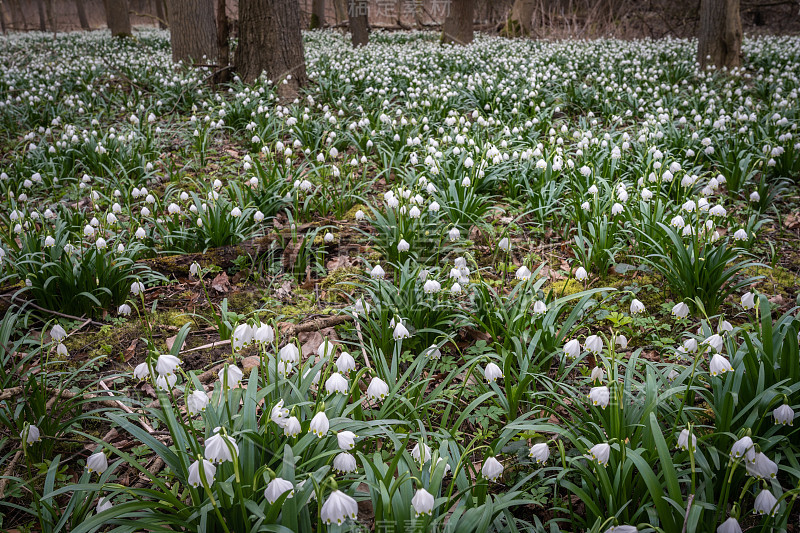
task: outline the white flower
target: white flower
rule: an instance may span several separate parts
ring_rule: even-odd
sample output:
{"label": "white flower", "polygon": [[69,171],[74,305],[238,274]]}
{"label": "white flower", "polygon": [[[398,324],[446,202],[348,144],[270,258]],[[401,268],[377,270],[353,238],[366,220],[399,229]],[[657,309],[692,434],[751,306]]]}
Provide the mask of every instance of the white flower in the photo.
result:
{"label": "white flower", "polygon": [[60,343],[66,338],[66,331],[61,325],[57,324],[51,329],[50,335],[53,340]]}
{"label": "white flower", "polygon": [[672,309],[672,315],[678,318],[684,318],[688,316],[690,310],[687,304],[683,302],[678,302]]}
{"label": "white flower", "polygon": [[750,195],[749,198],[751,202],[755,203],[759,202],[761,198],[760,197],[759,193],[757,191],[753,191]]}
{"label": "white flower", "polygon": [[430,447],[423,443],[417,443],[412,450],[411,454],[414,459],[419,462],[424,463],[430,460],[431,456],[431,451]]}
{"label": "white flower", "polygon": [[777,408],[773,412],[773,416],[776,424],[787,425],[792,426],[795,414],[790,406],[785,403]]}
{"label": "white flower", "polygon": [[595,366],[591,371],[590,380],[593,382],[598,381],[596,382],[601,382],[604,378],[605,373],[603,368],[599,366]]}
{"label": "white flower", "polygon": [[143,292],[144,292],[145,288],[143,283],[138,281],[131,284],[131,291],[132,295],[136,296]]}
{"label": "white flower", "polygon": [[603,340],[597,335],[591,335],[585,340],[584,344],[584,348],[589,351],[595,354],[595,355],[599,355],[603,350]]}
{"label": "white flower", "polygon": [[680,433],[677,440],[677,448],[681,449],[685,451],[689,449],[690,444],[688,443],[691,437],[691,447],[692,451],[696,451],[696,444],[697,438],[687,429],[683,429]]}
{"label": "white flower", "polygon": [[355,444],[355,440],[358,436],[354,433],[350,431],[341,431],[337,433],[337,443],[339,447],[342,451],[347,451],[353,449]]}
{"label": "white flower", "polygon": [[40,431],[37,426],[33,425],[27,425],[27,436],[25,433],[25,428],[20,435],[20,438],[25,438],[27,444],[30,445],[41,440]]}
{"label": "white flower", "polygon": [[385,399],[389,392],[389,387],[381,378],[377,377],[373,377],[367,389],[367,396],[372,400],[376,401]]}
{"label": "white flower", "polygon": [[292,498],[295,492],[294,485],[289,481],[279,477],[276,477],[269,482],[264,492],[265,497],[270,504],[274,504],[282,495],[288,492],[289,494],[286,499]]}
{"label": "white flower", "polygon": [[194,487],[198,487],[202,485],[202,479],[200,469],[201,463],[203,468],[203,472],[202,474],[205,478],[206,484],[210,487],[213,483],[216,470],[216,466],[206,459],[202,459],[202,463],[200,459],[195,461],[188,467],[188,483]]}
{"label": "white flower", "polygon": [[238,386],[243,376],[243,372],[235,365],[226,364],[219,372],[218,376],[221,383],[229,388],[234,388]]}
{"label": "white flower", "polygon": [[455,241],[459,239],[460,237],[460,232],[457,227],[453,227],[448,233],[448,235],[451,241]]}
{"label": "white flower", "polygon": [[747,232],[743,229],[738,229],[734,234],[733,236],[735,240],[742,241],[748,240],[748,236]]}
{"label": "white flower", "polygon": [[593,406],[600,406],[603,410],[608,406],[610,398],[610,392],[607,386],[600,386],[598,387],[592,387],[589,392],[588,397],[591,401]]}
{"label": "white flower", "polygon": [[538,464],[543,464],[549,459],[550,453],[548,445],[545,443],[537,443],[530,448],[529,457],[533,459]]}
{"label": "white flower", "polygon": [[104,497],[100,497],[97,504],[96,509],[96,513],[101,513],[112,508],[113,504],[108,500]]}
{"label": "white flower", "polygon": [[253,336],[253,340],[258,343],[262,344],[266,344],[270,343],[274,341],[274,332],[273,328],[269,324],[261,323],[259,327],[255,331]]}
{"label": "white flower", "polygon": [[348,384],[346,379],[338,372],[334,372],[326,381],[325,386],[326,391],[329,395],[337,392],[343,394],[347,394],[348,390]]}
{"label": "white flower", "polygon": [[503,377],[503,373],[499,366],[492,362],[491,362],[486,365],[484,373],[486,379],[488,383],[496,382],[498,379]]}
{"label": "white flower", "polygon": [[173,355],[169,354],[163,354],[158,357],[157,363],[155,368],[157,373],[162,376],[168,376],[174,374],[176,370],[181,364],[180,359]]}
{"label": "white flower", "polygon": [[733,371],[733,368],[729,361],[723,356],[717,353],[712,356],[709,366],[709,370],[712,376],[716,376],[722,374],[729,371]]}
{"label": "white flower", "polygon": [[752,439],[748,436],[745,436],[733,443],[729,457],[734,460],[744,458],[747,462],[754,463],[756,453]]}
{"label": "white flower", "polygon": [[384,270],[380,265],[377,265],[372,269],[370,274],[373,279],[383,279],[385,275],[385,271]]}
{"label": "white flower", "polygon": [[764,488],[756,497],[754,503],[754,513],[761,515],[768,514],[773,517],[777,511],[777,500],[770,490]]}
{"label": "white flower", "polygon": [[356,362],[352,355],[346,352],[341,352],[335,363],[338,371],[345,374],[356,369]]}
{"label": "white flower", "polygon": [[102,451],[93,454],[88,457],[86,463],[86,468],[89,473],[96,472],[99,474],[103,474],[108,468],[108,463],[105,455]]}
{"label": "white flower", "polygon": [[118,314],[122,316],[126,316],[130,315],[132,310],[130,306],[127,304],[121,304],[118,308]]}
{"label": "white flower", "polygon": [[416,492],[411,502],[417,517],[426,514],[431,515],[435,502],[435,497],[424,488],[419,488]]}
{"label": "white flower", "polygon": [[327,243],[331,243],[334,241],[335,237],[331,232],[326,232],[326,233],[323,238],[324,242]]}
{"label": "white flower", "polygon": [[270,419],[278,425],[282,427],[284,426],[289,415],[289,410],[286,408],[284,408],[284,400],[280,400],[275,404],[271,410],[270,415]]}
{"label": "white flower", "polygon": [[349,453],[345,452],[341,452],[335,456],[333,463],[333,469],[341,474],[353,472],[357,471],[357,463],[355,457]]}
{"label": "white flower", "polygon": [[427,294],[438,293],[441,289],[441,284],[437,281],[432,279],[428,279],[423,286],[423,291]]}
{"label": "white flower", "polygon": [[313,418],[310,423],[309,429],[311,433],[315,435],[319,438],[323,438],[327,433],[329,429],[329,422],[327,417],[324,411],[319,411]]}
{"label": "white flower", "polygon": [[722,337],[718,334],[713,334],[704,340],[703,343],[707,345],[717,352],[721,352],[723,345],[723,341]]}
{"label": "white flower", "polygon": [[729,517],[726,521],[721,524],[717,529],[717,533],[742,533],[741,527],[737,520],[733,517]]}
{"label": "white flower", "polygon": [[547,311],[547,306],[543,301],[539,300],[537,300],[534,304],[533,309],[533,313],[537,315],[541,315],[546,313]]}
{"label": "white flower", "polygon": [[612,216],[614,216],[623,212],[624,211],[624,207],[619,203],[614,203],[612,206]]}
{"label": "white flower", "polygon": [[630,305],[630,313],[633,314],[637,314],[645,312],[645,307],[643,303],[639,300],[634,298]]}
{"label": "white flower", "polygon": [[756,452],[754,458],[753,462],[745,462],[747,473],[749,475],[761,479],[772,479],[776,478],[778,472],[778,468],[777,464],[768,458],[764,453]]}
{"label": "white flower", "polygon": [[363,221],[365,218],[365,213],[360,209],[356,211],[355,216],[355,220],[358,221]]}
{"label": "white flower", "polygon": [[618,526],[613,526],[606,530],[605,533],[637,533],[638,531],[637,527],[628,525],[616,525]]}
{"label": "white flower", "polygon": [[339,490],[334,490],[322,506],[321,513],[321,518],[324,523],[328,525],[335,523],[339,525],[343,524],[348,517],[355,520],[358,512],[358,506],[356,501],[352,498]]}
{"label": "white flower", "polygon": [[524,281],[529,280],[532,274],[530,270],[529,270],[527,266],[523,265],[516,271],[515,275],[516,279]]}
{"label": "white flower", "polygon": [[623,350],[627,349],[628,344],[628,340],[626,336],[621,334],[616,337],[616,345],[617,345]]}
{"label": "white flower", "polygon": [[213,463],[229,461],[233,461],[233,455],[239,456],[239,451],[238,446],[233,438],[218,432],[205,440],[205,458]]}
{"label": "white flower", "polygon": [[295,344],[289,343],[279,350],[279,359],[282,361],[289,362],[295,364],[299,362],[300,355],[299,350]]}
{"label": "white flower", "polygon": [[742,307],[746,310],[753,309],[755,306],[755,295],[751,292],[746,292],[741,298],[741,303]]}
{"label": "white flower", "polygon": [[393,339],[398,340],[410,337],[410,334],[407,328],[403,325],[401,321],[398,321],[394,328],[393,333]]}
{"label": "white flower", "polygon": [[584,267],[580,266],[575,272],[575,279],[579,281],[584,281],[588,278],[588,274]]}
{"label": "white flower", "polygon": [[607,466],[610,456],[611,446],[607,443],[600,443],[592,447],[589,451],[588,457],[593,460],[598,462],[599,465]]}
{"label": "white flower", "polygon": [[510,242],[508,238],[509,237],[504,237],[499,241],[498,246],[498,248],[504,251],[508,251],[510,248]]}
{"label": "white flower", "polygon": [[564,352],[566,356],[575,359],[580,355],[581,351],[581,347],[579,342],[576,338],[567,342],[564,347]]}
{"label": "white flower", "polygon": [[502,474],[503,470],[503,465],[494,457],[488,457],[485,461],[482,467],[481,472],[483,476],[492,481],[496,481]]}
{"label": "white flower", "polygon": [[204,410],[207,406],[209,402],[208,394],[201,390],[196,390],[187,396],[186,401],[187,412],[191,415],[194,415]]}
{"label": "white flower", "polygon": [[245,323],[246,324],[241,324],[236,327],[233,333],[232,338],[233,349],[238,351],[252,342],[254,338],[254,330],[250,325]]}
{"label": "white flower", "polygon": [[156,379],[156,385],[159,390],[169,391],[174,387],[177,381],[177,374],[172,374],[170,375],[159,375]]}
{"label": "white flower", "polygon": [[295,437],[300,434],[302,430],[301,425],[297,417],[293,416],[286,418],[283,424],[284,435],[288,437]]}

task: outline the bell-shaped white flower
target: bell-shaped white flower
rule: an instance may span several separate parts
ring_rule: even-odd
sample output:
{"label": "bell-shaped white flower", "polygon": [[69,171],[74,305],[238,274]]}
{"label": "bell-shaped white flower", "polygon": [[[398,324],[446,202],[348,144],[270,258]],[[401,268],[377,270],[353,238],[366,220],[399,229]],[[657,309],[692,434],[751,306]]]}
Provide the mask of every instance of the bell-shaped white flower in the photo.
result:
{"label": "bell-shaped white flower", "polygon": [[767,514],[773,517],[777,512],[777,498],[773,495],[771,491],[767,489],[763,489],[756,497],[754,503],[754,514],[763,515]]}
{"label": "bell-shaped white flower", "polygon": [[398,321],[394,327],[393,334],[393,339],[398,340],[410,337],[410,334],[408,330],[402,323],[402,321]]}
{"label": "bell-shaped white flower", "polygon": [[99,474],[103,474],[108,468],[108,463],[105,454],[101,451],[102,452],[97,452],[91,455],[87,458],[86,465],[87,470],[89,473],[96,472]]}
{"label": "bell-shaped white flower", "polygon": [[457,241],[460,237],[460,232],[458,228],[454,227],[449,230],[448,235],[449,239],[452,241]]}
{"label": "bell-shaped white flower", "polygon": [[431,456],[431,451],[430,447],[423,443],[417,443],[412,450],[411,454],[413,458],[421,463],[424,463],[430,460]]}
{"label": "bell-shaped white flower", "polygon": [[302,432],[301,425],[297,417],[293,416],[282,419],[282,424],[285,436],[294,438]]}
{"label": "bell-shaped white flower", "polygon": [[598,387],[592,387],[589,392],[588,397],[594,406],[598,406],[604,409],[608,406],[610,399],[610,392],[608,386],[600,386]]}
{"label": "bell-shaped white flower", "polygon": [[221,383],[229,388],[234,388],[238,386],[243,376],[243,372],[235,365],[227,364],[219,371],[218,376]]}
{"label": "bell-shaped white flower", "polygon": [[173,355],[169,354],[161,354],[158,358],[155,370],[160,376],[168,376],[174,374],[176,370],[181,364],[180,359]]}
{"label": "bell-shaped white flower", "polygon": [[347,381],[339,372],[335,372],[325,381],[325,388],[327,393],[330,394],[336,393],[347,394],[349,386]]}
{"label": "bell-shaped white flower", "polygon": [[488,384],[489,383],[495,382],[499,379],[504,377],[502,371],[498,365],[492,362],[491,362],[486,365],[484,372],[485,378]]}
{"label": "bell-shaped white flower", "polygon": [[576,269],[575,274],[575,279],[579,281],[584,281],[588,279],[588,274],[585,268],[581,266]]}
{"label": "bell-shaped white flower", "polygon": [[[201,474],[204,475],[206,483],[209,487],[213,484],[216,471],[216,465],[205,459],[195,461],[189,466],[188,473],[188,483],[194,487],[203,486]],[[203,470],[202,474],[200,469],[201,465]]]}
{"label": "bell-shaped white flower", "polygon": [[528,267],[524,265],[518,268],[515,274],[516,279],[523,281],[527,281],[531,277],[532,273]]}
{"label": "bell-shaped white flower", "polygon": [[677,440],[677,448],[686,451],[690,448],[690,439],[691,441],[691,447],[692,451],[696,451],[696,444],[697,440],[696,436],[691,433],[688,429],[683,429],[680,433]]}
{"label": "bell-shaped white flower", "polygon": [[260,344],[265,345],[273,342],[275,337],[273,328],[267,324],[261,323],[259,327],[255,330],[254,335],[254,341]]}
{"label": "bell-shaped white flower", "polygon": [[424,488],[419,488],[416,492],[411,502],[413,508],[417,517],[421,515],[431,515],[435,502],[435,497]]}
{"label": "bell-shaped white flower", "polygon": [[549,459],[550,453],[549,446],[545,443],[537,443],[530,448],[529,457],[533,459],[537,464],[543,464]]}
{"label": "bell-shaped white flower", "polygon": [[294,485],[289,481],[279,477],[276,477],[269,482],[264,492],[265,497],[270,504],[274,504],[282,496],[287,493],[289,493],[287,499],[294,497],[295,490]]}
{"label": "bell-shaped white flower", "polygon": [[286,421],[289,416],[289,409],[284,407],[284,400],[279,400],[272,408],[270,414],[270,419],[275,423],[281,427],[283,427]]}
{"label": "bell-shaped white flower", "polygon": [[753,309],[755,306],[755,295],[751,292],[746,292],[741,298],[741,303],[742,307],[746,310]]}
{"label": "bell-shaped white flower", "polygon": [[564,349],[565,356],[575,359],[580,356],[581,350],[580,342],[576,339],[572,339],[565,344]]}
{"label": "bell-shaped white flower", "polygon": [[56,323],[51,330],[50,335],[53,340],[58,343],[62,342],[67,336],[65,329],[60,325]]}
{"label": "bell-shaped white flower", "polygon": [[33,425],[28,425],[26,429],[24,429],[20,435],[20,439],[24,438],[27,445],[31,445],[37,442],[41,441],[41,436],[40,431],[37,426]]}
{"label": "bell-shaped white flower", "polygon": [[341,452],[335,456],[333,462],[333,469],[340,474],[355,472],[357,469],[357,463],[355,458],[352,454],[345,452]]}
{"label": "bell-shaped white flower", "polygon": [[635,315],[636,314],[645,313],[645,306],[641,301],[637,299],[633,299],[630,305],[630,313]]}
{"label": "bell-shaped white flower", "polygon": [[441,289],[441,285],[437,280],[429,279],[425,281],[423,287],[423,291],[427,294],[433,294],[439,292]]}
{"label": "bell-shaped white flower", "polygon": [[591,459],[595,461],[600,465],[607,466],[610,456],[611,446],[607,443],[599,443],[590,448],[588,456]]}
{"label": "bell-shaped white flower", "polygon": [[726,521],[721,524],[717,529],[717,533],[743,533],[740,525],[736,518],[730,516]]}
{"label": "bell-shaped white flower", "polygon": [[602,382],[605,376],[605,372],[603,368],[599,366],[595,366],[592,370],[590,376],[590,380],[593,382]]}
{"label": "bell-shaped white flower", "polygon": [[774,479],[777,477],[778,467],[776,463],[768,458],[766,455],[760,452],[756,452],[753,462],[745,462],[747,474],[758,479]]}
{"label": "bell-shaped white flower", "polygon": [[233,460],[233,455],[238,456],[239,452],[238,446],[233,438],[218,432],[206,439],[205,446],[205,458],[213,463],[219,463]]}
{"label": "bell-shaped white flower", "polygon": [[370,275],[373,279],[383,279],[385,275],[385,271],[384,270],[380,265],[377,265],[371,270]]}
{"label": "bell-shaped white flower", "polygon": [[156,379],[156,385],[157,389],[165,391],[170,391],[174,387],[177,382],[178,377],[175,373],[170,375],[159,375]]}
{"label": "bell-shaped white flower", "polygon": [[248,324],[240,324],[235,329],[232,336],[233,349],[238,351],[252,342],[254,337],[254,329]]}
{"label": "bell-shaped white flower", "polygon": [[603,350],[603,341],[601,337],[597,335],[592,335],[587,337],[584,343],[584,348],[589,351],[595,354],[595,355],[599,355]]}
{"label": "bell-shaped white flower", "polygon": [[384,400],[387,396],[389,392],[389,387],[381,378],[377,377],[373,377],[367,389],[367,394],[368,398],[374,401],[380,401]]}
{"label": "bell-shaped white flower", "polygon": [[191,415],[195,415],[205,410],[209,402],[209,398],[205,391],[201,390],[196,390],[187,396],[186,401],[187,412]]}
{"label": "bell-shaped white flower", "polygon": [[672,309],[672,315],[678,318],[686,318],[688,315],[690,310],[687,304],[683,302],[678,302]]}
{"label": "bell-shaped white flower", "polygon": [[355,440],[358,436],[354,433],[350,431],[341,431],[337,433],[337,443],[339,447],[343,451],[347,451],[353,449],[355,445]]}
{"label": "bell-shaped white flower", "polygon": [[134,378],[139,379],[146,379],[149,375],[149,368],[146,362],[142,362],[135,367],[133,374]]}
{"label": "bell-shaped white flower", "polygon": [[97,504],[96,509],[96,513],[101,513],[110,509],[114,506],[108,499],[104,497],[100,497]]}
{"label": "bell-shaped white flower", "polygon": [[346,494],[338,490],[334,490],[324,503],[321,510],[321,518],[324,523],[328,525],[334,523],[341,526],[348,518],[355,520],[358,512],[358,506],[356,501]]}
{"label": "bell-shaped white flower", "polygon": [[723,345],[723,341],[722,337],[718,334],[713,334],[704,340],[703,343],[707,345],[711,348],[716,352],[721,352]]}
{"label": "bell-shaped white flower", "polygon": [[795,414],[791,407],[787,404],[782,404],[773,411],[773,416],[776,424],[792,426]]}
{"label": "bell-shaped white flower", "polygon": [[718,353],[713,355],[709,364],[709,370],[712,376],[717,376],[729,371],[733,371],[733,368],[729,361],[723,356]]}
{"label": "bell-shaped white flower", "polygon": [[295,364],[299,362],[300,355],[299,350],[295,344],[290,343],[282,347],[279,351],[279,359],[283,361],[289,362]]}
{"label": "bell-shaped white flower", "polygon": [[328,418],[324,411],[320,411],[313,417],[310,423],[309,429],[311,433],[315,435],[319,438],[322,438],[326,436],[330,427]]}
{"label": "bell-shaped white flower", "polygon": [[755,463],[756,453],[752,439],[748,436],[745,436],[733,443],[730,454],[731,459],[738,459],[743,458],[750,463]]}
{"label": "bell-shaped white flower", "polygon": [[533,313],[537,315],[542,315],[546,313],[547,311],[547,306],[544,301],[538,300],[534,303],[533,308]]}
{"label": "bell-shaped white flower", "polygon": [[507,252],[510,248],[510,242],[508,237],[504,237],[499,241],[498,246],[499,249]]}
{"label": "bell-shaped white flower", "polygon": [[483,476],[492,481],[495,481],[502,475],[504,467],[495,457],[491,456],[485,459],[485,461],[482,467],[481,472]]}

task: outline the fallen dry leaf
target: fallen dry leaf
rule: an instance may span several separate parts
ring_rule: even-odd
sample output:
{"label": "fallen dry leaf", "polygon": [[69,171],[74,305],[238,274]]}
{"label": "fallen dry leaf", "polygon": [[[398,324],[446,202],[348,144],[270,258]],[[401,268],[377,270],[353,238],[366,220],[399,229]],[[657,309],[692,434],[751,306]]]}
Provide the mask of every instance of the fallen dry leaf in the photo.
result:
{"label": "fallen dry leaf", "polygon": [[220,272],[213,280],[211,285],[213,289],[220,293],[225,293],[230,291],[232,287],[230,283],[227,274],[224,272]]}

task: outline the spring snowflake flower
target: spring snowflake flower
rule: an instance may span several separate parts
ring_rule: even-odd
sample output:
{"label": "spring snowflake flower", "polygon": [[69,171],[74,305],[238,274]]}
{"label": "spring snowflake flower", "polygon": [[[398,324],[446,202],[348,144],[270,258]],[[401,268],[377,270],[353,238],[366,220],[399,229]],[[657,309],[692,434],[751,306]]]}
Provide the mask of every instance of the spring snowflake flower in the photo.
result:
{"label": "spring snowflake flower", "polygon": [[497,382],[497,379],[503,378],[503,373],[499,366],[492,362],[491,362],[486,365],[484,373],[487,383]]}
{"label": "spring snowflake flower", "polygon": [[682,319],[688,316],[690,310],[687,304],[683,302],[680,302],[673,306],[671,313],[674,316]]}
{"label": "spring snowflake flower", "polygon": [[384,270],[380,265],[377,265],[371,270],[370,275],[373,279],[383,279],[385,275],[385,271]]}
{"label": "spring snowflake flower", "polygon": [[339,490],[334,490],[322,506],[321,513],[321,519],[327,525],[334,523],[341,525],[345,522],[347,518],[356,519],[358,511],[358,506],[356,501],[352,498]]}
{"label": "spring snowflake flower", "polygon": [[114,506],[108,499],[104,497],[100,497],[97,504],[96,509],[96,513],[101,513],[110,509]]}
{"label": "spring snowflake flower", "polygon": [[603,466],[607,466],[610,456],[611,446],[607,443],[600,443],[593,446],[589,451],[587,457],[594,461]]}
{"label": "spring snowflake flower", "polygon": [[217,432],[205,441],[205,458],[213,463],[219,463],[227,461],[233,461],[233,455],[239,456],[239,451],[238,446],[233,438],[219,432]]}
{"label": "spring snowflake flower", "polygon": [[380,401],[384,400],[387,396],[389,392],[389,387],[381,378],[377,377],[373,377],[367,389],[367,395],[371,400],[376,401]]}
{"label": "spring snowflake flower", "polygon": [[393,333],[393,337],[395,340],[399,340],[410,337],[410,334],[408,330],[402,323],[403,322],[398,321],[394,328]]}
{"label": "spring snowflake flower", "polygon": [[[188,483],[196,488],[203,484],[201,475],[205,477],[206,484],[210,486],[213,484],[216,471],[216,465],[205,459],[198,459],[189,466],[188,473]],[[203,470],[202,475],[200,470],[201,464]]]}
{"label": "spring snowflake flower", "polygon": [[286,418],[283,424],[284,435],[293,438],[298,436],[302,431],[301,425],[297,417],[292,416],[287,418]]}
{"label": "spring snowflake flower", "polygon": [[747,474],[758,479],[774,479],[777,477],[778,467],[776,463],[768,458],[764,453],[756,452],[753,462],[745,462]]}
{"label": "spring snowflake flower", "polygon": [[196,390],[187,396],[186,401],[187,412],[191,415],[195,415],[205,410],[209,402],[208,394],[201,390]]}
{"label": "spring snowflake flower", "polygon": [[740,525],[736,518],[730,516],[726,521],[721,524],[717,529],[717,533],[743,533]]}
{"label": "spring snowflake flower", "polygon": [[413,448],[411,454],[413,459],[422,463],[429,461],[431,457],[431,451],[430,447],[423,443],[417,443]]}
{"label": "spring snowflake flower", "polygon": [[282,361],[289,362],[295,364],[299,362],[300,354],[299,350],[295,344],[291,343],[284,346],[284,347],[279,350],[279,359]]}
{"label": "spring snowflake flower", "polygon": [[293,497],[295,493],[294,485],[289,481],[279,477],[276,477],[270,481],[264,492],[265,497],[270,504],[274,504],[282,496],[288,492],[287,499]]}
{"label": "spring snowflake flower", "polygon": [[776,424],[792,426],[795,414],[791,407],[787,404],[783,404],[775,409],[773,412],[773,416]]}
{"label": "spring snowflake flower", "polygon": [[27,434],[25,428],[20,435],[20,439],[24,438],[27,445],[31,445],[37,442],[41,441],[41,436],[40,431],[37,426],[33,425],[27,425]]}
{"label": "spring snowflake flower", "polygon": [[347,352],[341,352],[335,363],[337,370],[343,374],[346,374],[356,369],[356,362],[352,355]]}
{"label": "spring snowflake flower", "polygon": [[695,435],[691,434],[688,429],[683,429],[680,433],[677,440],[677,448],[685,451],[689,449],[689,442],[691,438],[691,447],[692,451],[696,451],[696,444],[697,440]]}
{"label": "spring snowflake flower", "polygon": [[746,292],[741,298],[741,303],[742,307],[746,310],[753,309],[755,306],[755,295],[751,292]]}
{"label": "spring snowflake flower", "polygon": [[502,474],[504,469],[502,464],[494,457],[489,456],[485,461],[482,467],[481,472],[483,476],[492,481],[496,481]]}
{"label": "spring snowflake flower", "polygon": [[532,274],[528,267],[523,265],[516,271],[515,275],[516,279],[523,281],[527,281],[531,276]]}
{"label": "spring snowflake flower", "polygon": [[749,436],[745,436],[733,443],[730,454],[730,458],[735,460],[744,458],[747,462],[751,463],[755,462],[756,453],[753,441]]}
{"label": "spring snowflake flower", "polygon": [[763,515],[767,514],[773,517],[777,512],[777,498],[773,495],[771,491],[767,489],[763,489],[756,497],[754,503],[754,514]]}
{"label": "spring snowflake flower", "polygon": [[584,267],[580,266],[575,272],[575,279],[579,281],[584,281],[588,278],[588,274]]}
{"label": "spring snowflake flower", "polygon": [[328,432],[330,425],[327,417],[324,411],[319,411],[313,418],[310,423],[309,429],[311,433],[315,435],[319,438],[323,438]]}
{"label": "spring snowflake flower", "polygon": [[86,468],[89,473],[97,472],[98,474],[102,474],[106,471],[108,467],[108,463],[105,455],[102,451],[93,454],[88,457],[86,463]]}
{"label": "spring snowflake flower", "polygon": [[537,464],[543,464],[549,459],[550,453],[548,445],[545,443],[538,443],[533,445],[530,449],[529,453],[529,457],[533,459]]}
{"label": "spring snowflake flower", "polygon": [[598,355],[602,352],[604,347],[602,338],[597,335],[592,335],[587,337],[584,344],[584,348],[589,351],[597,355]]}
{"label": "spring snowflake flower", "polygon": [[327,393],[330,394],[336,393],[347,394],[349,386],[346,379],[338,372],[334,372],[325,382],[325,388]]}
{"label": "spring snowflake flower", "polygon": [[729,371],[733,371],[733,368],[729,361],[723,356],[718,353],[713,355],[709,364],[709,370],[712,376],[715,376],[723,374]]}
{"label": "spring snowflake flower", "polygon": [[564,348],[564,352],[566,356],[570,358],[575,359],[579,357],[581,350],[580,342],[576,339],[572,339],[565,344]]}
{"label": "spring snowflake flower", "polygon": [[435,497],[424,488],[419,488],[416,492],[411,501],[416,517],[427,514],[427,515],[431,515],[435,502]]}
{"label": "spring snowflake flower", "polygon": [[610,392],[607,386],[600,386],[591,388],[588,397],[594,406],[598,406],[604,409],[608,406],[610,399]]}
{"label": "spring snowflake flower", "polygon": [[174,374],[177,369],[181,364],[180,359],[173,355],[169,354],[163,354],[158,357],[155,369],[158,374],[162,376],[168,376]]}
{"label": "spring snowflake flower", "polygon": [[630,313],[633,314],[637,314],[644,313],[645,311],[645,307],[643,303],[639,300],[635,299],[631,302],[630,307]]}
{"label": "spring snowflake flower", "polygon": [[221,383],[229,388],[234,388],[238,386],[243,376],[243,372],[236,365],[226,364],[219,372],[218,376]]}

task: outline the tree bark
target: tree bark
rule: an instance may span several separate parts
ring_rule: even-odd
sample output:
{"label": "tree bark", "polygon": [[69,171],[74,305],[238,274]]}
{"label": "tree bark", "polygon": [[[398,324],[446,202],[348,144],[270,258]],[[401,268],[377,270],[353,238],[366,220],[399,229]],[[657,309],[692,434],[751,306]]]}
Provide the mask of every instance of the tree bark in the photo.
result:
{"label": "tree bark", "polygon": [[502,36],[509,37],[529,36],[531,32],[531,23],[534,7],[534,0],[515,0],[505,25],[501,33]]}
{"label": "tree bark", "polygon": [[217,55],[217,63],[220,67],[215,76],[214,83],[222,83],[228,80],[229,69],[228,69],[230,57],[229,42],[229,23],[226,10],[227,4],[226,0],[216,0],[216,16],[217,46],[218,50]]}
{"label": "tree bark", "polygon": [[215,18],[214,0],[168,0],[168,8],[170,16],[170,38],[172,50],[172,58],[174,62],[182,61],[186,63],[215,63],[218,54],[217,33]]}
{"label": "tree bark", "polygon": [[23,31],[27,29],[27,23],[24,12],[21,5],[20,0],[10,0],[11,4],[11,8],[13,19],[14,29],[18,31]]}
{"label": "tree bark", "polygon": [[80,24],[82,30],[89,30],[90,28],[84,5],[83,0],[75,0],[76,7],[79,20]]}
{"label": "tree bark", "polygon": [[712,64],[718,68],[733,68],[741,65],[742,26],[741,21],[739,0],[702,0],[700,8],[700,25],[698,37],[698,47],[697,60],[703,69]]}
{"label": "tree bark", "polygon": [[154,0],[155,6],[156,16],[158,19],[158,24],[160,29],[165,29],[168,27],[167,22],[167,15],[164,8],[164,0]]}
{"label": "tree bark", "polygon": [[348,0],[348,18],[352,40],[353,47],[364,46],[368,44],[369,37],[368,30],[368,4],[367,0]]}
{"label": "tree bark", "polygon": [[347,20],[347,0],[332,0],[334,8],[336,19],[337,26],[344,24]]}
{"label": "tree bark", "polygon": [[45,0],[45,9],[49,28],[53,33],[55,37],[57,30],[56,22],[55,18],[53,4],[53,0]]}
{"label": "tree bark", "polygon": [[299,3],[295,0],[239,0],[239,42],[236,49],[234,63],[239,74],[245,83],[252,83],[263,71],[277,85],[278,93],[283,97],[290,98],[296,96],[301,88],[307,81],[300,22]]}
{"label": "tree bark", "polygon": [[474,34],[473,27],[475,0],[452,0],[449,5],[449,11],[443,25],[442,43],[457,44],[465,45],[472,42]]}
{"label": "tree bark", "polygon": [[322,28],[326,25],[325,8],[325,0],[312,0],[312,7],[311,18],[309,28],[311,29]]}
{"label": "tree bark", "polygon": [[45,12],[44,7],[44,0],[37,0],[37,6],[39,21],[39,28],[41,32],[46,32],[47,28]]}
{"label": "tree bark", "polygon": [[7,29],[5,18],[4,8],[2,0],[0,0],[0,28],[2,29],[2,33],[6,35]]}
{"label": "tree bark", "polygon": [[108,27],[113,37],[126,37],[132,35],[129,13],[129,7],[128,0],[105,0],[106,14],[106,18]]}

